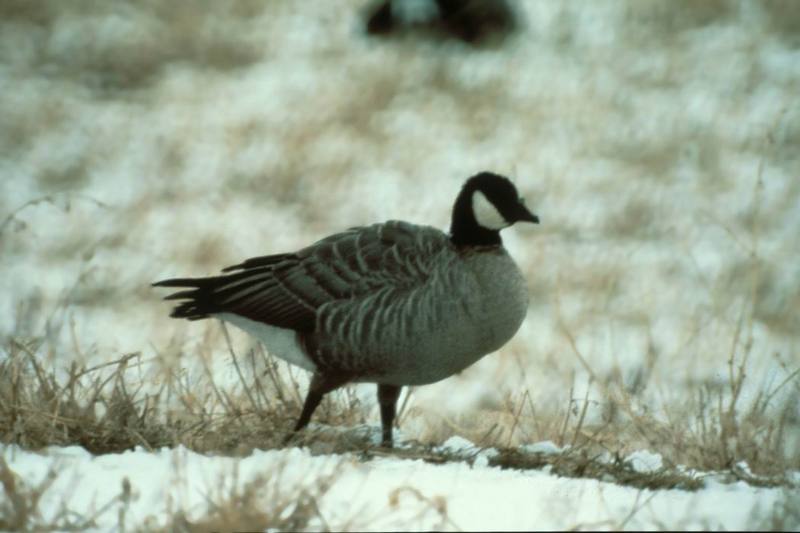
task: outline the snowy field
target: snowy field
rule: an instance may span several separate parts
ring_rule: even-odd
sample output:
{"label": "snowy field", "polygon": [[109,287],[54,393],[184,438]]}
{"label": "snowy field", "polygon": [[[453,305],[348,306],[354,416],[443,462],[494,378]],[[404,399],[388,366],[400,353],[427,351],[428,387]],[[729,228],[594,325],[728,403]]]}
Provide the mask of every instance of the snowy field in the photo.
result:
{"label": "snowy field", "polygon": [[[181,528],[180,519],[165,527],[164,517],[182,513],[186,524],[211,514],[205,529],[257,529],[250,524],[270,523],[279,529],[347,529],[381,531],[411,530],[668,529],[762,529],[782,525],[771,522],[776,509],[797,504],[797,498],[789,499],[786,492],[776,488],[754,488],[743,482],[722,483],[714,476],[705,476],[703,488],[695,492],[683,490],[639,490],[607,482],[557,477],[546,471],[506,471],[480,466],[480,456],[473,466],[465,464],[430,465],[424,462],[379,458],[364,464],[352,456],[310,456],[306,450],[256,451],[244,458],[210,457],[179,448],[147,453],[140,450],[94,457],[80,447],[49,449],[43,455],[6,448],[3,454],[20,477],[40,485],[53,469],[59,472],[40,506],[46,509],[45,521],[68,523],[108,530],[143,524],[147,529]],[[229,504],[240,499],[251,505],[242,512]],[[69,517],[58,516],[66,506],[74,515]],[[254,510],[268,517],[246,516]],[[202,525],[194,523],[194,530],[203,530]]]}
{"label": "snowy field", "polygon": [[[0,5],[0,292],[0,338],[0,527],[45,528],[68,523],[101,529],[227,528],[235,515],[241,528],[361,529],[800,528],[800,190],[800,2],[650,0],[584,3],[524,0],[517,4],[521,27],[504,41],[481,47],[424,37],[367,38],[362,31],[365,0],[196,2],[4,0]],[[509,175],[543,223],[504,231],[504,242],[528,279],[531,301],[525,323],[512,342],[459,375],[401,396],[399,454],[375,454],[368,438],[342,443],[328,434],[334,426],[351,433],[379,424],[372,386],[355,386],[324,403],[305,439],[285,449],[280,442],[297,414],[308,376],[271,362],[247,336],[211,321],[191,323],[167,319],[169,307],[148,284],[165,277],[209,275],[251,256],[293,250],[350,226],[397,218],[447,229],[452,202],[465,178],[485,169]],[[490,459],[493,450],[520,450],[548,440],[572,461],[579,455],[657,477],[630,484],[617,475],[561,475],[557,467],[498,467]],[[475,442],[470,461],[433,459],[444,444]],[[701,481],[700,486],[663,488],[667,474]]]}

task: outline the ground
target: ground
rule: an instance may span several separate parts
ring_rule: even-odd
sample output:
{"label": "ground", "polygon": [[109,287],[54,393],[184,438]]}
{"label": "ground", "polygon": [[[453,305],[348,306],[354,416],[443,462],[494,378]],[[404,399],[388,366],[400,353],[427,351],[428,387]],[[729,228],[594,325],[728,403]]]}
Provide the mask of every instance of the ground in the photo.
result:
{"label": "ground", "polygon": [[[800,248],[794,245],[800,226],[800,6],[794,2],[648,0],[587,5],[556,1],[517,1],[518,28],[504,39],[472,44],[426,32],[372,38],[362,32],[365,1],[190,3],[178,7],[160,2],[8,1],[0,6],[0,289],[0,373],[1,491],[0,526],[55,528],[65,518],[96,528],[224,527],[233,515],[249,517],[242,527],[296,529],[543,528],[800,528],[795,495],[800,461]],[[379,423],[372,386],[354,386],[325,401],[310,431],[285,448],[282,444],[308,380],[304,372],[276,362],[246,335],[213,322],[187,323],[167,319],[169,307],[148,284],[165,277],[213,274],[248,257],[293,250],[350,226],[397,218],[447,229],[452,201],[465,178],[484,169],[510,175],[542,224],[504,231],[504,242],[529,281],[530,305],[525,323],[512,341],[459,375],[401,396],[400,449],[379,452],[368,434]],[[460,438],[476,450],[466,460],[444,445]],[[643,457],[659,457],[649,475]],[[279,496],[264,504],[264,486]]]}

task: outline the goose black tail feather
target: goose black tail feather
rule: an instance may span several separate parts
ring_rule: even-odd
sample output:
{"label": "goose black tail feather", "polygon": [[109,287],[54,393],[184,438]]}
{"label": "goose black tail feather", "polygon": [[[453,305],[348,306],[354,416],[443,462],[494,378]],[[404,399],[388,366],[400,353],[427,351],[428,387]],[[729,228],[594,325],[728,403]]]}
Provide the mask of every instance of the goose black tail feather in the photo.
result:
{"label": "goose black tail feather", "polygon": [[177,304],[170,314],[172,318],[185,318],[189,320],[198,320],[206,318],[217,309],[210,297],[216,285],[215,281],[219,278],[175,278],[160,281],[152,284],[153,287],[182,287],[190,289],[175,292],[166,296],[164,300],[186,300]]}
{"label": "goose black tail feather", "polygon": [[238,282],[245,282],[256,274],[266,274],[270,269],[250,269],[231,274],[200,278],[176,278],[159,281],[151,285],[155,287],[172,287],[185,289],[167,295],[163,300],[184,300],[177,304],[169,315],[174,318],[184,318],[190,320],[199,320],[207,318],[212,314],[230,311],[229,307],[226,302],[232,291],[238,290]]}

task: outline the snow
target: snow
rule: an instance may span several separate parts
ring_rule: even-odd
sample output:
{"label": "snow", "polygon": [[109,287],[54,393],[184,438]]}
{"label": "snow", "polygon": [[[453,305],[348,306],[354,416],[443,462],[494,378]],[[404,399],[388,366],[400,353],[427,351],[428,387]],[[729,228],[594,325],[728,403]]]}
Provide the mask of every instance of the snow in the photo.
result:
{"label": "snow", "polygon": [[453,453],[468,453],[476,449],[475,448],[474,444],[467,439],[457,435],[455,435],[446,440],[439,448],[443,451],[447,451]]}
{"label": "snow", "polygon": [[[266,509],[270,499],[305,489],[313,491],[320,481],[332,478],[332,485],[318,500],[320,514],[331,528],[348,523],[351,528],[371,531],[440,529],[513,530],[590,528],[595,529],[744,529],[759,512],[768,511],[781,498],[782,490],[751,487],[744,483],[722,484],[711,481],[697,493],[678,490],[654,491],[637,489],[594,480],[561,478],[539,471],[519,471],[457,463],[438,465],[386,457],[363,462],[351,455],[314,457],[305,449],[258,451],[241,458],[200,455],[182,447],[147,452],[139,448],[124,453],[93,456],[79,447],[50,448],[37,453],[14,446],[2,446],[0,453],[20,480],[32,487],[43,481],[52,468],[59,474],[40,502],[44,520],[64,506],[83,516],[95,516],[96,531],[114,530],[122,502],[113,502],[127,479],[133,492],[126,514],[127,524],[166,524],[167,518],[180,511],[190,520],[201,518],[211,502],[242,489],[251,481],[260,477],[269,480],[261,498]],[[310,530],[323,527],[318,520],[309,525]],[[280,493],[274,491],[274,483],[279,484]]]}
{"label": "snow", "polygon": [[659,470],[663,467],[663,459],[661,455],[657,453],[653,453],[646,450],[639,450],[630,454],[625,458],[625,462],[629,463],[635,471],[644,473],[649,472],[655,472]]}
{"label": "snow", "polygon": [[526,444],[520,447],[520,450],[527,453],[540,453],[550,455],[561,453],[565,449],[558,446],[550,440],[546,441],[543,441],[531,444]]}
{"label": "snow", "polygon": [[455,435],[446,440],[443,444],[435,448],[437,452],[442,452],[451,457],[469,460],[475,468],[480,468],[487,467],[491,459],[497,456],[499,452],[493,448],[480,448],[466,438]]}

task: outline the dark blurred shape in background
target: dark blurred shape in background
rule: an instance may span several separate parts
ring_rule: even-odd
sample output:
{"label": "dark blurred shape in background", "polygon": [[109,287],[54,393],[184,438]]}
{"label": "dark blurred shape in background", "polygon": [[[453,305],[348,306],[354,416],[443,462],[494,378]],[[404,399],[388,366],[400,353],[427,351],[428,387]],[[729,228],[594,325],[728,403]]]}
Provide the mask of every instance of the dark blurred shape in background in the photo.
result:
{"label": "dark blurred shape in background", "polygon": [[412,32],[436,38],[455,38],[474,45],[499,42],[519,28],[518,17],[509,0],[381,0],[370,4],[367,13],[366,30],[368,34],[379,36]]}

